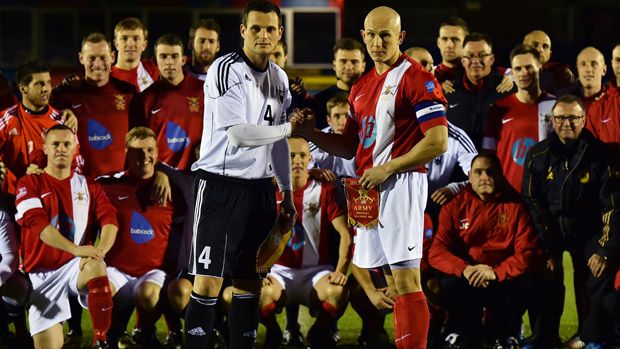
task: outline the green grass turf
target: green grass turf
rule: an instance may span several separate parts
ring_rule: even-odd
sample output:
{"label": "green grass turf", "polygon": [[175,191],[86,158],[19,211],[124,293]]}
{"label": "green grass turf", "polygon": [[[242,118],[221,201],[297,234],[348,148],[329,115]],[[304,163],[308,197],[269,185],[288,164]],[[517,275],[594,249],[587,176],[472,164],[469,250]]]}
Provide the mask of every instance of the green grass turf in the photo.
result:
{"label": "green grass turf", "polygon": [[[566,252],[564,255],[566,296],[566,301],[561,322],[560,334],[563,341],[567,340],[576,332],[578,324],[574,296],[572,265],[571,258]],[[355,345],[361,328],[361,321],[359,317],[349,305],[343,317],[339,321],[339,328],[342,345]],[[92,330],[89,316],[87,312],[83,313],[82,323],[84,334],[83,341],[83,345],[87,347],[90,342],[92,335]],[[314,321],[305,307],[301,307],[299,320],[302,328],[302,333],[306,333]],[[157,324],[158,336],[162,342],[165,338],[167,331],[164,321],[160,320]],[[386,319],[385,323],[385,327],[393,340],[393,316],[390,314]],[[263,326],[261,325],[258,332],[258,343],[262,343],[264,340],[265,331]],[[278,316],[278,321],[283,329],[286,322],[284,312]],[[526,335],[530,335],[529,326],[529,322],[526,315],[524,319],[526,326]],[[133,328],[135,317],[130,320],[129,329]]]}

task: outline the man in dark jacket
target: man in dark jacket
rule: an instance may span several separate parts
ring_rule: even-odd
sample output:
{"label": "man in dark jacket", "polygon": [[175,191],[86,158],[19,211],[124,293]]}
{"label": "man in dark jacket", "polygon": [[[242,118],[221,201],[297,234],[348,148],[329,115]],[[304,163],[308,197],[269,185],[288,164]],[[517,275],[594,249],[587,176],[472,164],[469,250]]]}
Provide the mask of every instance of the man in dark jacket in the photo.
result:
{"label": "man in dark jacket", "polygon": [[612,286],[619,246],[619,241],[617,232],[619,220],[616,204],[620,198],[616,168],[610,151],[585,128],[585,108],[578,96],[566,95],[557,100],[552,109],[552,123],[555,132],[543,141],[534,145],[527,154],[522,193],[529,206],[535,228],[541,238],[546,254],[546,266],[536,287],[536,296],[531,298],[540,302],[532,305],[536,317],[533,322],[534,347],[548,348],[555,343],[548,342],[556,340],[564,301],[562,253],[567,250],[572,256],[575,275],[575,284],[586,284],[588,309],[580,335],[585,342],[602,342],[609,338],[610,322],[603,309],[603,296]]}
{"label": "man in dark jacket", "polygon": [[505,69],[493,67],[494,57],[491,39],[488,35],[480,33],[472,33],[465,37],[461,61],[464,69],[457,72],[453,87],[455,92],[446,94],[448,105],[447,116],[449,121],[466,132],[472,140],[477,149],[481,150],[482,141],[488,116],[491,106],[495,101],[517,91],[514,87],[502,93],[498,92],[496,88],[502,83]]}

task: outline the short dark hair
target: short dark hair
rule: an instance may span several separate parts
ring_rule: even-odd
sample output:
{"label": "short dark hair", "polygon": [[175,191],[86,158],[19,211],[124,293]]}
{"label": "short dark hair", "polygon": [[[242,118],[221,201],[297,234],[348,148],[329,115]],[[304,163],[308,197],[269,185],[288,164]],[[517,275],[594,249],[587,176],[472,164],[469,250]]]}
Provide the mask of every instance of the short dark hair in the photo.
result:
{"label": "short dark hair", "polygon": [[182,39],[178,36],[174,34],[164,34],[156,40],[154,47],[155,49],[155,53],[157,53],[157,46],[159,45],[180,46],[181,48],[181,52],[183,55],[184,48]]}
{"label": "short dark hair", "polygon": [[253,0],[247,4],[243,11],[242,22],[245,25],[247,25],[247,19],[250,12],[255,11],[264,13],[268,13],[275,12],[278,18],[278,26],[282,26],[282,18],[280,9],[277,5],[270,1],[266,0]]}
{"label": "short dark hair", "polygon": [[343,104],[348,105],[348,101],[349,93],[342,91],[340,91],[336,93],[327,101],[326,106],[327,112],[329,116],[331,112],[332,108],[338,105],[339,105]]}
{"label": "short dark hair", "polygon": [[139,19],[135,17],[129,17],[125,18],[118,22],[114,29],[114,38],[122,30],[131,30],[140,29],[143,31],[144,39],[146,40],[148,35],[148,31],[146,27],[143,22]]}
{"label": "short dark hair", "polygon": [[470,168],[473,168],[473,166],[476,160],[481,158],[485,158],[489,160],[492,164],[495,167],[499,169],[499,174],[500,172],[501,177],[504,177],[500,159],[498,157],[496,154],[490,151],[482,151],[473,157],[472,162],[471,160]]}
{"label": "short dark hair", "polygon": [[41,73],[51,72],[51,67],[46,63],[34,60],[30,60],[25,62],[17,68],[16,75],[17,85],[28,85],[32,80],[34,74]]}
{"label": "short dark hair", "polygon": [[510,55],[510,62],[512,63],[513,58],[518,55],[531,54],[540,64],[541,60],[540,52],[533,47],[529,45],[521,44],[520,44],[511,50]]}
{"label": "short dark hair", "polygon": [[493,47],[493,46],[491,38],[488,34],[477,32],[473,32],[475,33],[468,34],[464,39],[463,43],[463,47],[469,42],[474,42],[483,41],[487,43],[492,51]]}
{"label": "short dark hair", "polygon": [[455,16],[451,16],[447,18],[440,24],[439,28],[441,28],[445,26],[454,26],[461,27],[467,36],[468,33],[469,35],[469,30],[468,23],[463,19],[459,17]]}
{"label": "short dark hair", "polygon": [[339,40],[335,43],[333,47],[333,50],[334,58],[338,50],[345,50],[349,51],[358,50],[362,53],[362,57],[366,56],[365,55],[365,50],[363,45],[359,41],[349,37],[346,37]]}
{"label": "short dark hair", "polygon": [[289,55],[288,54],[288,46],[285,41],[281,40],[277,43],[282,46],[284,53],[285,56]]}
{"label": "short dark hair", "polygon": [[221,28],[218,22],[211,18],[206,19],[202,18],[197,21],[190,27],[189,32],[189,41],[191,45],[193,43],[196,31],[201,28],[204,29],[214,31],[217,33],[219,39]]}
{"label": "short dark hair", "polygon": [[585,114],[586,113],[586,109],[585,105],[582,100],[582,99],[575,95],[570,94],[566,94],[557,99],[551,109],[552,114],[559,103],[563,103],[568,104],[577,103]]}
{"label": "short dark hair", "polygon": [[46,130],[45,136],[47,139],[47,137],[51,132],[58,131],[68,131],[74,134],[74,131],[69,127],[63,124],[57,124]]}
{"label": "short dark hair", "polygon": [[105,35],[99,32],[92,32],[83,37],[81,44],[81,48],[83,48],[84,47],[86,43],[92,43],[97,44],[95,43],[105,42],[108,46],[110,50],[112,50],[112,46],[110,41],[109,41]]}

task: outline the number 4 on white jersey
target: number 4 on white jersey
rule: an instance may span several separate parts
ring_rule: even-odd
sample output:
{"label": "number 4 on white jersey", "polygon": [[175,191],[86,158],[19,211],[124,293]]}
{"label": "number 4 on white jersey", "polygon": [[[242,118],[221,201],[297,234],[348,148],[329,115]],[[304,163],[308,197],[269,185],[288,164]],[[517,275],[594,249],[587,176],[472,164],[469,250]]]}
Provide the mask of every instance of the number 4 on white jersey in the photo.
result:
{"label": "number 4 on white jersey", "polygon": [[209,264],[210,266],[211,261],[209,257],[210,257],[210,253],[211,247],[206,245],[200,254],[198,259],[198,263],[202,263],[204,265],[204,269],[208,269]]}

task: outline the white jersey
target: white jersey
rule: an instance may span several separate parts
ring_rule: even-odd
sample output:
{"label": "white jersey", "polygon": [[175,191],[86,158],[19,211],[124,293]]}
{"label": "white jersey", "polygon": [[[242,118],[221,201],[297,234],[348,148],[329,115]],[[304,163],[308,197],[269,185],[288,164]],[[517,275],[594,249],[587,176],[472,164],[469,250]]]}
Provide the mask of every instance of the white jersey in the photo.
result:
{"label": "white jersey", "polygon": [[[309,165],[309,169],[313,168],[328,169],[335,173],[339,177],[358,177],[356,173],[355,156],[351,159],[342,158],[328,153],[322,150],[312,143],[310,143],[310,149],[312,157],[312,161]],[[322,130],[322,132],[329,133],[334,133],[333,129],[329,126]]]}
{"label": "white jersey", "polygon": [[286,122],[286,111],[291,102],[287,75],[283,70],[270,61],[264,71],[258,70],[248,59],[243,52],[239,51],[218,58],[209,68],[204,86],[205,100],[203,131],[199,160],[191,166],[194,171],[200,169],[211,173],[245,179],[267,178],[273,176],[273,169],[271,155],[273,144],[254,147],[235,147],[228,138],[226,131],[228,127],[241,124],[268,125],[278,125]]}
{"label": "white jersey", "polygon": [[453,173],[458,163],[466,177],[470,171],[472,159],[477,155],[477,151],[473,143],[465,131],[448,122],[448,148],[446,152],[437,157],[427,165],[428,169],[427,177],[428,179],[428,192],[432,193],[436,190],[449,184]]}

